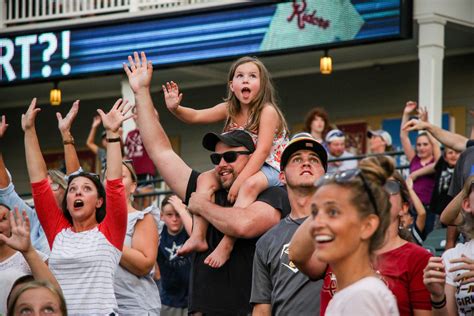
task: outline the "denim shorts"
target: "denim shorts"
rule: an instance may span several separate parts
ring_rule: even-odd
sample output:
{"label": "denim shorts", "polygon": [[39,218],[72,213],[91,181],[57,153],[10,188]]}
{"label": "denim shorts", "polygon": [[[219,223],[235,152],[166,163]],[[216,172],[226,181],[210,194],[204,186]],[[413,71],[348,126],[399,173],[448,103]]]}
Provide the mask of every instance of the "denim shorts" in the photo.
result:
{"label": "denim shorts", "polygon": [[284,185],[280,182],[279,175],[280,172],[266,163],[264,163],[264,164],[260,170],[260,171],[264,172],[263,173],[267,179],[268,183],[268,187],[280,186]]}

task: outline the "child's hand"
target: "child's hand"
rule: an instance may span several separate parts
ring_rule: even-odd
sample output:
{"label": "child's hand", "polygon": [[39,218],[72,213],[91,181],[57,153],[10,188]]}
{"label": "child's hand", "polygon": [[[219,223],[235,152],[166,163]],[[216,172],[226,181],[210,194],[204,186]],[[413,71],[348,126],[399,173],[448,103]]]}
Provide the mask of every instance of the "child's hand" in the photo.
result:
{"label": "child's hand", "polygon": [[181,211],[186,211],[186,205],[182,202],[180,198],[175,195],[174,195],[169,198],[169,202],[178,213],[183,212]]}
{"label": "child's hand", "polygon": [[97,128],[101,123],[101,117],[99,115],[95,115],[97,116],[94,116],[92,124],[92,128]]}
{"label": "child's hand", "polygon": [[162,85],[163,90],[165,99],[165,102],[168,109],[172,112],[176,111],[180,104],[182,100],[182,93],[179,92],[179,90],[178,86],[175,82],[171,81],[171,83],[167,82],[166,85]]}
{"label": "child's hand", "polygon": [[153,68],[151,62],[148,61],[144,52],[141,52],[141,57],[139,57],[138,53],[134,51],[134,57],[128,56],[129,65],[123,62],[123,67],[128,77],[130,86],[133,92],[136,93],[142,88],[149,89],[152,76]]}
{"label": "child's hand", "polygon": [[236,199],[238,195],[239,189],[240,191],[241,184],[238,180],[234,181],[234,182],[229,190],[228,196],[227,198],[230,203],[235,203]]}

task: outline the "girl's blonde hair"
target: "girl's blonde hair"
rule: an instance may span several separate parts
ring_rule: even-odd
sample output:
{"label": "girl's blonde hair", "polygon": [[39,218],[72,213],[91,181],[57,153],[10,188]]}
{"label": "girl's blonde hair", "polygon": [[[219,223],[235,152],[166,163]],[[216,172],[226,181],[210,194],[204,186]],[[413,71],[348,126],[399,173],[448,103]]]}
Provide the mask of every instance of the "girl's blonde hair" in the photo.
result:
{"label": "girl's blonde hair", "polygon": [[20,287],[20,289],[15,292],[12,297],[8,304],[8,310],[7,315],[14,315],[16,305],[19,298],[22,294],[29,290],[34,289],[42,288],[46,289],[52,293],[57,299],[59,303],[60,312],[62,316],[67,316],[68,314],[65,300],[63,295],[61,291],[59,290],[48,281],[31,281],[26,283]]}
{"label": "girl's blonde hair", "polygon": [[255,99],[252,103],[250,107],[249,119],[245,128],[250,131],[257,131],[259,127],[260,117],[264,106],[268,105],[273,106],[279,116],[280,122],[278,129],[278,134],[284,132],[289,135],[289,132],[286,121],[277,103],[276,94],[269,72],[261,61],[255,57],[247,56],[240,58],[231,65],[228,75],[228,79],[227,98],[223,100],[228,103],[228,112],[229,114],[225,124],[224,131],[228,130],[229,125],[234,121],[237,115],[241,110],[240,102],[230,88],[230,82],[232,82],[237,67],[246,63],[252,63],[256,65],[260,73],[260,89]]}

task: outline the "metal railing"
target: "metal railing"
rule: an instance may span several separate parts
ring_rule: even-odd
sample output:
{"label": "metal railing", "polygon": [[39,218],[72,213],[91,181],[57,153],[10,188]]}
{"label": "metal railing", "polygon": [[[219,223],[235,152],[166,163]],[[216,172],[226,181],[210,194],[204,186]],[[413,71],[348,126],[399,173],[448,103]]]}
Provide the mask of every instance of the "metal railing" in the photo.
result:
{"label": "metal railing", "polygon": [[0,27],[4,26],[19,25],[29,23],[41,22],[73,18],[87,17],[92,16],[125,12],[135,12],[149,10],[155,10],[181,7],[204,3],[222,3],[222,0],[121,0],[0,0]]}

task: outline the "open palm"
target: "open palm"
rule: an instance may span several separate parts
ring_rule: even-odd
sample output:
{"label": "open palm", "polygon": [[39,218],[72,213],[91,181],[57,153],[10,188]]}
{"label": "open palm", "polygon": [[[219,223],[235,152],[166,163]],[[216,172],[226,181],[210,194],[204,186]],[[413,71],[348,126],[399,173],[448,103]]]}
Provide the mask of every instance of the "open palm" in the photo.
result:
{"label": "open palm", "polygon": [[110,111],[106,114],[100,109],[97,110],[101,118],[103,125],[106,130],[114,132],[118,132],[118,131],[121,126],[122,122],[132,117],[133,117],[133,113],[129,110],[134,106],[129,105],[127,100],[123,101],[119,98],[115,103]]}
{"label": "open palm", "polygon": [[130,86],[135,93],[144,88],[149,89],[151,80],[153,69],[151,62],[148,62],[145,53],[141,51],[141,56],[139,56],[137,52],[134,52],[134,57],[128,55],[129,66],[124,62],[123,67],[128,77]]}
{"label": "open palm", "polygon": [[37,113],[42,109],[36,107],[37,98],[33,98],[27,111],[24,115],[23,113],[21,119],[22,129],[25,131],[34,127],[35,125],[35,120]]}
{"label": "open palm", "polygon": [[30,225],[29,218],[24,210],[22,216],[16,207],[14,212],[10,212],[9,216],[11,229],[11,236],[7,238],[4,234],[0,234],[0,239],[6,243],[10,247],[18,251],[22,252],[26,252],[32,247],[30,237]]}

